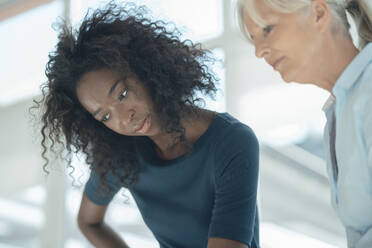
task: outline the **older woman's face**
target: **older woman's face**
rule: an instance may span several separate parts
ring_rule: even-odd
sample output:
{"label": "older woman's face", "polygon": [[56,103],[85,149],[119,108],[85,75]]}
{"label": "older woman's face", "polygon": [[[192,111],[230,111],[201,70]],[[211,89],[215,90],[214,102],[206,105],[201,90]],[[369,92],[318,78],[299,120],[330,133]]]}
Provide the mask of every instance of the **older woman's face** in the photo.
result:
{"label": "older woman's face", "polygon": [[261,1],[255,1],[257,10],[268,24],[262,28],[258,25],[246,14],[244,20],[245,25],[252,38],[255,49],[255,55],[259,58],[264,58],[267,63],[280,73],[284,81],[289,82],[300,82],[305,83],[309,82],[313,72],[316,68],[315,64],[318,54],[319,43],[317,39],[316,31],[311,24],[312,19],[311,15],[295,13],[285,14],[277,12],[266,5]]}
{"label": "older woman's face", "polygon": [[101,122],[112,130],[120,134],[131,136],[149,136],[156,135],[160,129],[154,113],[152,101],[146,88],[134,78],[130,78],[123,81],[119,75],[112,71],[107,69],[102,69],[94,71],[88,72],[83,75],[78,84],[77,91],[77,97],[82,105],[96,120]]}

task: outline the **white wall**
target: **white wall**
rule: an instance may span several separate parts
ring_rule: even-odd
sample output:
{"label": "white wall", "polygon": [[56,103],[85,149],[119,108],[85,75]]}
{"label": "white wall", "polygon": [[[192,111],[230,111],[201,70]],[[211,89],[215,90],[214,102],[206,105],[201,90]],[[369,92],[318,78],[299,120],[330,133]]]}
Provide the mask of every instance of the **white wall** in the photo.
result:
{"label": "white wall", "polygon": [[0,189],[0,196],[9,196],[25,188],[38,184],[43,181],[42,165],[43,161],[40,155],[41,150],[39,142],[35,139],[36,133],[30,123],[31,119],[28,113],[28,109],[32,102],[31,100],[26,100],[9,106],[0,106],[0,180],[1,184]]}

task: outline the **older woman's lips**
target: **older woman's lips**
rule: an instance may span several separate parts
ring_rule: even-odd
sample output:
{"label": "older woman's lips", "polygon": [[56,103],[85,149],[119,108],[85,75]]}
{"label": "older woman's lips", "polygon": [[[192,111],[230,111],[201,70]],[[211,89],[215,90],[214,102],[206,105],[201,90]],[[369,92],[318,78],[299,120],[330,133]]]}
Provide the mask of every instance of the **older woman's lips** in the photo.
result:
{"label": "older woman's lips", "polygon": [[145,134],[149,129],[151,125],[151,117],[149,116],[147,116],[143,121],[139,128],[134,132],[141,134]]}
{"label": "older woman's lips", "polygon": [[284,57],[281,57],[275,61],[272,65],[272,66],[276,71],[278,67],[281,62],[283,61]]}

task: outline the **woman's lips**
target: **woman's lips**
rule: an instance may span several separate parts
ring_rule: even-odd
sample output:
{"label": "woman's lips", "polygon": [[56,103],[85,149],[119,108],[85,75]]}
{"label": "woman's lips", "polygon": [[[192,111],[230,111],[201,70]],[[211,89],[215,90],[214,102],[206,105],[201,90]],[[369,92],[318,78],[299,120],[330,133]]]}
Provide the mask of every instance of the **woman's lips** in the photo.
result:
{"label": "woman's lips", "polygon": [[142,123],[139,127],[140,128],[136,129],[135,133],[143,134],[147,132],[149,129],[151,125],[151,120],[150,115],[148,116],[144,119]]}
{"label": "woman's lips", "polygon": [[272,66],[276,71],[278,67],[281,62],[283,61],[284,57],[285,56],[281,57],[275,61],[272,65]]}

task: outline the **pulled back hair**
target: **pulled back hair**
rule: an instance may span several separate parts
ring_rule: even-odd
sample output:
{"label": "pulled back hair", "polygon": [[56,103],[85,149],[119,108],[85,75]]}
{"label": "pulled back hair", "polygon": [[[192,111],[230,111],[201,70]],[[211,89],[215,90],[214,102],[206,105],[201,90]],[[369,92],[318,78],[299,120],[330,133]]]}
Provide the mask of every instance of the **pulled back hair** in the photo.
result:
{"label": "pulled back hair", "polygon": [[[75,30],[64,21],[60,26],[58,40],[55,50],[49,54],[49,60],[46,66],[47,82],[42,85],[42,95],[40,100],[35,100],[35,108],[40,108],[42,112],[41,144],[43,148],[42,156],[45,160],[44,170],[48,172],[48,151],[54,151],[55,144],[61,144],[66,149],[68,166],[71,166],[71,156],[75,153],[82,153],[91,169],[99,174],[101,179],[110,171],[115,175],[121,174],[120,181],[126,187],[134,185],[138,179],[139,167],[137,163],[137,155],[136,144],[139,138],[121,135],[112,131],[103,124],[95,119],[82,106],[78,100],[76,93],[76,88],[80,78],[87,72],[103,68],[113,70],[123,77],[136,76],[139,80],[149,91],[162,127],[165,132],[178,134],[181,140],[185,141],[185,131],[181,124],[182,117],[194,112],[199,105],[201,99],[196,96],[200,93],[213,97],[216,90],[215,82],[216,78],[206,65],[213,62],[208,52],[201,49],[199,45],[187,40],[181,41],[177,29],[169,30],[169,24],[161,21],[153,21],[147,16],[148,10],[143,6],[139,7],[133,4],[119,5],[111,2],[103,8],[88,11],[79,28]],[[122,173],[116,173],[119,168]]]}
{"label": "pulled back hair", "polygon": [[[362,49],[367,43],[372,41],[372,3],[368,4],[368,0],[325,0],[328,5],[333,17],[332,30],[337,31],[342,30],[345,34],[350,35],[349,32],[350,25],[347,19],[346,10],[351,14],[358,28],[359,42],[359,48]],[[236,0],[236,13],[239,26],[246,39],[251,42],[251,39],[244,23],[244,14],[248,13],[255,22],[261,26],[266,25],[265,21],[259,14],[254,5],[254,0]],[[277,11],[283,13],[291,13],[308,8],[311,4],[312,0],[261,0],[268,6]]]}
{"label": "pulled back hair", "polygon": [[347,0],[346,3],[345,7],[346,9],[350,14],[353,18],[357,26],[358,33],[359,39],[359,46],[362,50],[369,42],[372,42],[372,2],[369,0]]}

